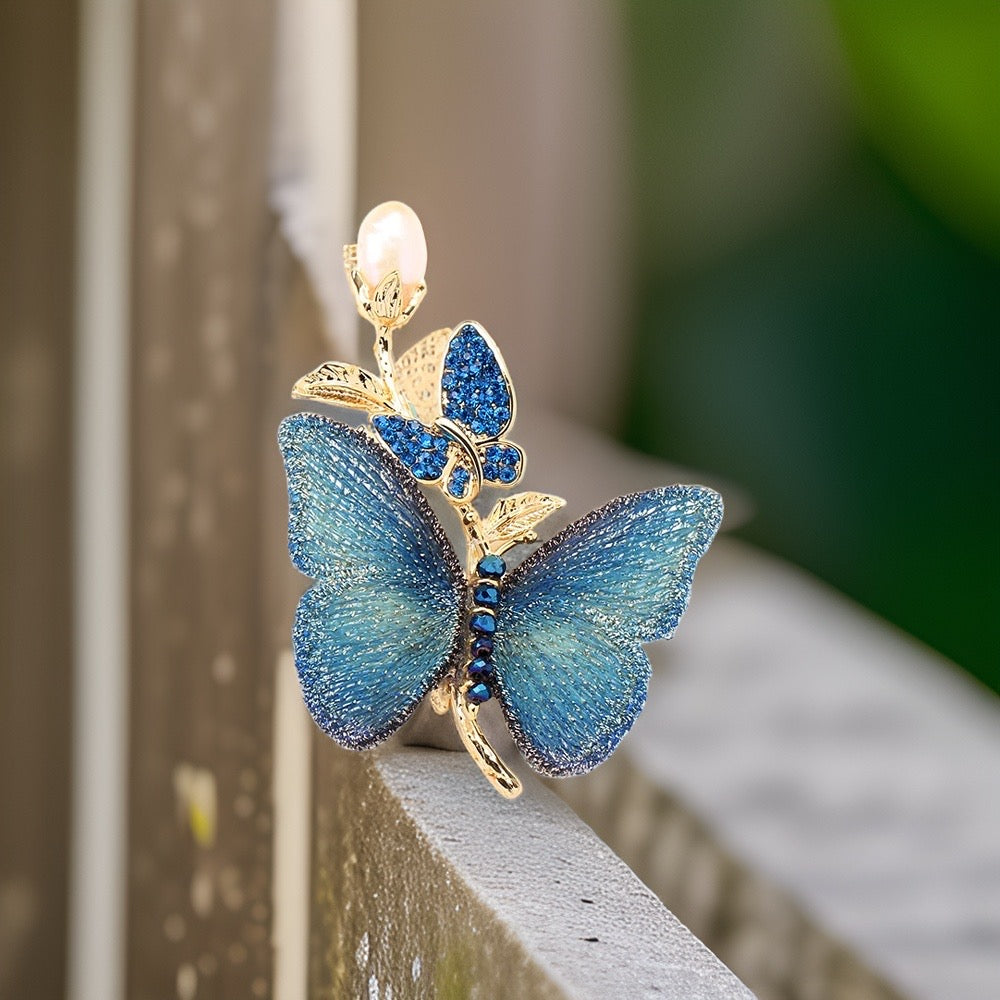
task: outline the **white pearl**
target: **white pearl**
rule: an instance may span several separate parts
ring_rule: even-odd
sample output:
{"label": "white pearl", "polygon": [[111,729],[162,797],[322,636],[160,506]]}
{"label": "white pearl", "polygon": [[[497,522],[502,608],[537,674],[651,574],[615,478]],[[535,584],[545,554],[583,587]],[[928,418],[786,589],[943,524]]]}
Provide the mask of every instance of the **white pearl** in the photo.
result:
{"label": "white pearl", "polygon": [[404,306],[408,301],[415,287],[424,279],[427,261],[427,247],[422,227],[416,213],[406,205],[396,200],[377,205],[365,217],[360,226],[357,239],[357,265],[369,291],[373,291],[386,274],[394,270],[399,271]]}

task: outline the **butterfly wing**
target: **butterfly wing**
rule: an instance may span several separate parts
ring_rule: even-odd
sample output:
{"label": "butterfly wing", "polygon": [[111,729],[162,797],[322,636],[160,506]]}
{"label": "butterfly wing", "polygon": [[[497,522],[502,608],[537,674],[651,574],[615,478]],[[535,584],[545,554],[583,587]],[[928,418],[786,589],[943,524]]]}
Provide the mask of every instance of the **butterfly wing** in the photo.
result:
{"label": "butterfly wing", "polygon": [[364,432],[314,414],[300,413],[284,419],[279,429],[279,443],[286,469],[289,497],[289,549],[294,566],[318,582],[304,594],[297,609],[293,631],[295,660],[306,703],[317,724],[341,745],[355,749],[370,748],[396,730],[462,649],[465,590],[462,567],[424,496],[391,456]]}
{"label": "butterfly wing", "polygon": [[480,449],[484,480],[496,485],[512,486],[521,478],[524,466],[524,457],[520,447],[507,440],[502,440],[485,446]]}
{"label": "butterfly wing", "polygon": [[722,497],[704,486],[674,486],[621,497],[566,528],[517,567],[504,582],[497,620],[494,653],[497,693],[515,741],[530,764],[543,773],[558,776],[584,773],[606,759],[631,727],[645,702],[650,666],[640,644],[671,636],[687,604],[696,564],[714,536],[722,517]]}
{"label": "butterfly wing", "polygon": [[377,433],[396,456],[417,479],[428,483],[437,481],[442,476],[449,457],[449,439],[415,419],[406,419],[397,415],[374,415],[371,421]]}
{"label": "butterfly wing", "polygon": [[476,439],[495,439],[505,433],[513,419],[515,402],[512,385],[498,349],[490,337],[478,324],[467,322],[459,326],[450,341],[444,357],[441,376],[441,410],[443,416],[465,428]]}

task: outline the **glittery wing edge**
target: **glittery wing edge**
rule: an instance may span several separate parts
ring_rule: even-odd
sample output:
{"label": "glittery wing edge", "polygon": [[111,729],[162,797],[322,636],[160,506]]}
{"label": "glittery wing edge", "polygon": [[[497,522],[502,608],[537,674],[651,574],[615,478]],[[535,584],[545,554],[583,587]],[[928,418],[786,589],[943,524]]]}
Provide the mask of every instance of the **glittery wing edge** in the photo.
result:
{"label": "glittery wing edge", "polygon": [[316,723],[338,743],[352,749],[367,749],[392,734],[460,654],[464,635],[465,578],[457,557],[427,501],[400,463],[366,433],[315,414],[301,413],[282,420],[278,435],[289,486],[289,550],[294,565],[318,582],[304,594],[297,609],[293,631],[293,650],[304,699]]}
{"label": "glittery wing edge", "polygon": [[722,515],[722,497],[704,486],[674,486],[621,497],[570,525],[525,560],[505,581],[498,611],[494,653],[497,693],[514,740],[531,766],[554,777],[584,773],[606,759],[631,727],[645,703],[650,667],[640,644],[671,636],[688,603],[695,567],[717,531]]}

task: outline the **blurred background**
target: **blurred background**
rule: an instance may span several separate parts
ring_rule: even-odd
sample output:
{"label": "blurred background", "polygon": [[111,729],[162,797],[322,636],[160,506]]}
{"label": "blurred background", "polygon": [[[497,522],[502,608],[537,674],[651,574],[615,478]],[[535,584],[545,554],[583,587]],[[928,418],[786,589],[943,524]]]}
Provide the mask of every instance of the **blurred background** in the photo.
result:
{"label": "blurred background", "polygon": [[627,440],[645,450],[725,472],[748,489],[756,508],[744,536],[797,562],[956,661],[995,690],[1000,689],[998,410],[993,387],[1000,360],[1000,109],[1000,14],[993,4],[874,4],[835,2],[828,7],[732,5],[709,12],[691,5],[630,4],[626,13],[631,116],[632,191],[637,219],[631,390],[621,427]]}
{"label": "blurred background", "polygon": [[[173,818],[201,767],[212,767],[220,803],[238,798],[254,833],[213,840],[211,878],[226,880],[225,851],[238,855],[247,908],[230,908],[246,956],[238,988],[194,995],[270,995],[269,909],[246,914],[271,880],[273,666],[284,648],[295,583],[283,562],[280,470],[270,441],[291,379],[325,359],[358,355],[358,331],[338,259],[368,207],[391,198],[412,204],[426,227],[430,293],[414,324],[421,332],[475,317],[501,345],[519,392],[523,426],[537,413],[564,429],[566,476],[586,498],[588,464],[618,493],[637,460],[599,437],[726,485],[735,536],[806,571],[866,608],[880,632],[909,634],[915,691],[928,669],[976,679],[968,711],[992,727],[1000,681],[1000,421],[995,389],[1000,369],[1000,7],[988,0],[871,4],[853,0],[547,0],[504,3],[268,2],[6,0],[0,7],[0,194],[2,659],[0,681],[0,995],[82,998],[79,938],[95,884],[108,886],[102,918],[131,996],[166,995],[142,979],[145,957],[182,928],[163,920],[183,906],[198,846]],[[954,921],[983,954],[1000,946],[996,920],[964,918],[959,903]],[[953,773],[997,773],[996,741],[974,762],[957,755]],[[984,885],[1000,886],[995,850],[977,832]],[[985,963],[968,974],[969,997],[1000,989]],[[799,996],[790,984],[769,991],[748,979],[761,996]],[[211,983],[213,964],[191,967]]]}
{"label": "blurred background", "polygon": [[[1000,688],[998,411],[991,387],[1000,368],[1000,133],[997,8],[989,3],[872,5],[845,3],[586,3],[493,11],[434,4],[409,13],[377,4],[361,9],[362,39],[391,49],[389,59],[361,61],[359,204],[375,204],[399,187],[424,220],[431,246],[432,317],[488,311],[526,391],[648,453],[723,475],[743,487],[755,510],[741,534],[807,568],[956,661],[994,690]],[[374,122],[396,112],[415,122],[404,143]],[[511,301],[495,302],[500,277]]]}

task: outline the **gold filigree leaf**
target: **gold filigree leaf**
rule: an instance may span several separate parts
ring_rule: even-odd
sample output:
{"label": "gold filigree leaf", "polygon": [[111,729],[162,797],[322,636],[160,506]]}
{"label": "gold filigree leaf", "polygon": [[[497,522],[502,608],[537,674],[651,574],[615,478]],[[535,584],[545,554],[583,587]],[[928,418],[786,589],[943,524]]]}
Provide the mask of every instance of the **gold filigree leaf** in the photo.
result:
{"label": "gold filigree leaf", "polygon": [[376,317],[389,323],[399,318],[402,310],[401,282],[399,272],[393,269],[379,283],[371,299],[372,310]]}
{"label": "gold filigree leaf", "polygon": [[397,387],[414,408],[418,419],[429,426],[440,416],[441,376],[442,363],[452,332],[451,328],[442,328],[425,336],[396,359],[394,373]]}
{"label": "gold filigree leaf", "polygon": [[538,536],[533,529],[545,518],[565,505],[565,500],[556,496],[535,492],[524,492],[499,500],[483,523],[485,535],[492,551],[501,553],[515,545],[536,541]]}
{"label": "gold filigree leaf", "polygon": [[382,380],[371,373],[354,365],[337,362],[327,362],[301,378],[294,385],[292,395],[297,398],[315,399],[347,407],[371,411],[391,410],[391,398]]}

